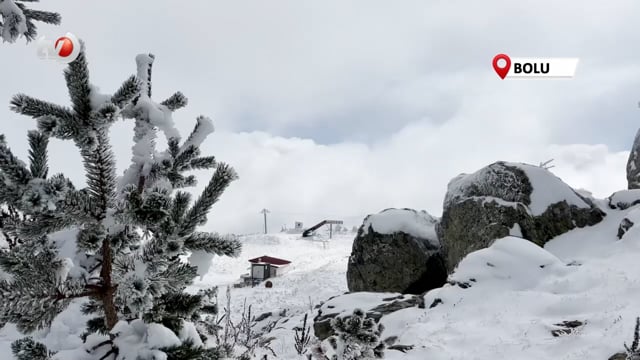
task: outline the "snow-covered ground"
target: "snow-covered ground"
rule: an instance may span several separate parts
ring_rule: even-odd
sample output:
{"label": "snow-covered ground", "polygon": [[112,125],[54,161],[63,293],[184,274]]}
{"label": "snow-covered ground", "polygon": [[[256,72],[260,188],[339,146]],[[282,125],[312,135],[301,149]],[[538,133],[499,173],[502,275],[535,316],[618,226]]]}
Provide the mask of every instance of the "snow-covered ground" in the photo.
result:
{"label": "snow-covered ground", "polygon": [[[448,285],[425,295],[426,309],[412,308],[401,310],[383,318],[386,336],[397,335],[401,344],[416,346],[407,353],[390,350],[386,353],[388,359],[537,359],[605,359],[623,349],[623,342],[631,343],[636,316],[640,316],[638,301],[640,297],[640,228],[631,230],[619,241],[616,236],[620,221],[638,206],[623,211],[606,209],[608,214],[603,222],[593,227],[573,230],[549,242],[544,249],[516,237],[498,240],[489,248],[472,253],[463,260],[451,279],[471,284],[469,288]],[[310,307],[347,291],[345,275],[354,233],[335,236],[328,242],[306,240],[295,234],[252,235],[241,237],[245,248],[239,258],[215,258],[209,272],[192,286],[191,290],[217,285],[221,286],[220,300],[224,299],[225,287],[239,280],[240,275],[248,272],[248,259],[264,255],[283,258],[292,261],[290,272],[273,279],[273,288],[258,287],[232,288],[232,305],[236,312],[241,309],[244,299],[253,306],[253,314],[286,309],[290,320],[270,334],[278,337],[271,345],[281,359],[298,359],[293,346],[293,327],[298,326],[304,313],[315,314]],[[85,317],[79,315],[79,307],[74,305],[56,320],[52,330],[40,333],[35,337],[55,350],[79,346],[79,336]],[[347,310],[356,307],[371,308],[383,294],[354,294],[337,299]],[[12,326],[0,330],[0,353],[3,359],[9,359],[10,343],[19,336]],[[556,337],[550,331],[560,328],[554,324],[575,320],[583,322],[573,333]],[[443,302],[432,308],[428,307],[438,298]]]}
{"label": "snow-covered ground", "polygon": [[274,287],[268,289],[263,286],[236,288],[231,289],[232,308],[235,314],[240,313],[245,299],[252,305],[252,313],[259,315],[266,312],[286,310],[291,314],[303,312],[326,298],[347,292],[346,277],[347,262],[355,235],[350,232],[346,234],[334,235],[331,240],[322,233],[312,241],[295,234],[250,235],[242,237],[243,251],[239,258],[215,258],[212,266],[207,274],[193,285],[190,290],[219,286],[219,300],[223,303],[227,286],[239,281],[242,274],[249,273],[249,259],[266,255],[291,261],[288,271],[282,276],[270,279]]}
{"label": "snow-covered ground", "polygon": [[[637,301],[640,297],[640,269],[637,264],[640,253],[640,227],[629,231],[620,241],[617,237],[618,226],[623,218],[636,207],[622,211],[603,208],[608,214],[604,221],[596,226],[575,230],[560,236],[549,242],[544,249],[520,238],[510,237],[496,241],[490,248],[474,252],[465,258],[451,278],[472,285],[467,289],[449,285],[429,292],[425,297],[426,309],[412,308],[399,311],[383,318],[382,322],[386,329],[383,335],[399,337],[398,344],[415,345],[414,349],[406,353],[390,350],[385,354],[388,359],[442,360],[447,359],[467,360],[472,359],[560,359],[565,360],[606,359],[623,349],[623,343],[631,344],[636,317],[640,315],[640,308]],[[343,306],[347,315],[354,306],[369,310],[390,294],[353,294],[332,301],[332,313]],[[273,347],[285,351],[278,356],[289,359],[297,359],[293,346],[292,327],[300,324],[301,315],[290,321],[291,325],[273,332],[279,337]],[[557,324],[576,320],[584,323],[569,334],[553,335],[552,330],[563,330]],[[443,302],[432,308],[428,307],[438,299]]]}

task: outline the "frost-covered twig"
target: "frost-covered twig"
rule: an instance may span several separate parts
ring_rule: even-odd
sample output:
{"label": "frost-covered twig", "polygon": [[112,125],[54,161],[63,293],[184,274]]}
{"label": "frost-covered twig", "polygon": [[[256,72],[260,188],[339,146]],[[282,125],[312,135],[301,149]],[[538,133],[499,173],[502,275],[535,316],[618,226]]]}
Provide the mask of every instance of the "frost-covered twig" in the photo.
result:
{"label": "frost-covered twig", "polygon": [[636,317],[636,323],[634,331],[633,343],[629,347],[625,342],[624,346],[626,350],[627,354],[627,359],[632,360],[640,360],[640,317]]}
{"label": "frost-covered twig", "polygon": [[296,350],[299,355],[303,355],[307,350],[309,343],[311,339],[310,330],[310,326],[307,325],[308,315],[309,314],[305,314],[303,320],[302,326],[293,328],[295,332],[294,339],[295,343],[294,345]]}
{"label": "frost-covered twig", "polygon": [[262,336],[275,328],[276,323],[272,322],[263,328],[255,331],[256,323],[255,318],[252,314],[252,306],[244,300],[243,307],[238,320],[233,319],[231,307],[231,299],[230,288],[228,287],[226,293],[224,312],[215,318],[209,318],[210,324],[206,324],[210,329],[214,330],[212,334],[217,347],[234,358],[241,359],[249,359],[253,357],[257,349],[260,348],[267,350],[275,357],[276,353],[270,346],[271,342],[276,338]]}

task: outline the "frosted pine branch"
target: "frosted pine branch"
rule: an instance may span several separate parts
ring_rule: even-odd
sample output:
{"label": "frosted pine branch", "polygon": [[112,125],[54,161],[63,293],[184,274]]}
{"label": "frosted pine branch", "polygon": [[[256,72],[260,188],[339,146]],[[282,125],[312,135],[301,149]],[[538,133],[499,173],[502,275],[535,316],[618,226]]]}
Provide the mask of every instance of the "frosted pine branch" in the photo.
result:
{"label": "frosted pine branch", "polygon": [[35,118],[38,118],[44,116],[52,116],[62,120],[69,120],[73,118],[73,114],[70,108],[60,106],[28,96],[24,94],[17,94],[10,101],[11,106],[10,109],[17,113]]}
{"label": "frosted pine branch", "polygon": [[45,235],[49,233],[52,233],[73,225],[78,220],[53,212],[48,213],[39,215],[37,221],[29,221],[22,225],[18,230],[18,235],[25,238],[34,239]]}
{"label": "frosted pine branch", "polygon": [[76,117],[86,123],[90,117],[92,109],[91,102],[91,86],[89,80],[89,72],[88,65],[84,49],[84,44],[81,45],[83,49],[80,53],[77,59],[70,63],[64,72],[66,82],[72,104],[72,108]]}
{"label": "frosted pine branch", "polygon": [[158,274],[158,276],[150,280],[150,286],[162,286],[163,292],[180,292],[184,290],[188,284],[189,286],[197,274],[197,269],[189,264],[177,263],[174,262],[164,271]]}
{"label": "frosted pine branch", "polygon": [[48,173],[47,154],[48,138],[41,133],[36,131],[28,131],[28,140],[30,148],[29,150],[30,166],[30,172],[33,177],[45,179]]}
{"label": "frosted pine branch", "polygon": [[34,341],[31,337],[27,337],[18,340],[11,344],[12,353],[17,360],[50,360],[55,353],[48,350],[46,346],[41,343]]}
{"label": "frosted pine branch", "polygon": [[0,35],[4,42],[14,43],[21,35],[29,42],[35,39],[37,35],[37,30],[34,21],[42,22],[55,25],[59,25],[61,21],[61,17],[58,13],[29,9],[21,2],[33,2],[29,0],[0,0],[0,16],[2,21],[0,21]]}
{"label": "frosted pine branch", "polygon": [[129,77],[114,94],[111,98],[111,102],[120,107],[123,107],[137,95],[140,90],[140,84],[138,79],[134,76]]}
{"label": "frosted pine branch", "polygon": [[230,183],[238,178],[236,173],[233,168],[224,163],[220,163],[217,168],[212,178],[200,197],[186,215],[186,220],[178,234],[182,236],[192,233],[198,225],[202,225],[206,220],[206,216],[210,209],[218,200],[220,196]]}
{"label": "frosted pine branch", "polygon": [[29,170],[27,169],[26,164],[13,155],[10,149],[5,144],[0,144],[0,170],[6,178],[15,184],[26,185],[32,177]]}
{"label": "frosted pine branch", "polygon": [[182,147],[182,150],[192,146],[199,147],[210,134],[214,132],[215,129],[212,120],[209,118],[201,115],[197,118],[195,127],[194,128]]}
{"label": "frosted pine branch", "polygon": [[173,222],[179,224],[183,222],[184,216],[189,206],[191,198],[191,194],[187,192],[179,191],[175,194],[173,201],[171,213],[170,215]]}
{"label": "frosted pine branch", "polygon": [[166,106],[169,110],[174,111],[184,107],[188,104],[188,99],[179,91],[175,93],[172,96],[160,103],[162,105]]}
{"label": "frosted pine branch", "polygon": [[81,152],[86,172],[86,176],[88,188],[92,196],[96,199],[98,204],[102,210],[101,219],[105,216],[106,209],[110,206],[115,194],[116,181],[115,168],[115,160],[111,148],[104,132],[95,134],[97,143],[93,149],[83,149]]}
{"label": "frosted pine branch", "polygon": [[205,252],[223,256],[237,257],[240,253],[241,245],[235,236],[228,235],[224,236],[214,233],[195,232],[189,236],[184,240],[184,244],[185,248],[192,251],[195,250],[201,250]]}
{"label": "frosted pine branch", "polygon": [[175,171],[180,171],[184,169],[188,166],[188,163],[200,155],[200,150],[196,145],[192,145],[185,148],[175,157],[173,166]]}
{"label": "frosted pine branch", "polygon": [[183,166],[181,170],[196,170],[211,169],[216,166],[216,161],[214,156],[209,156],[207,157],[200,157],[192,159],[188,164]]}

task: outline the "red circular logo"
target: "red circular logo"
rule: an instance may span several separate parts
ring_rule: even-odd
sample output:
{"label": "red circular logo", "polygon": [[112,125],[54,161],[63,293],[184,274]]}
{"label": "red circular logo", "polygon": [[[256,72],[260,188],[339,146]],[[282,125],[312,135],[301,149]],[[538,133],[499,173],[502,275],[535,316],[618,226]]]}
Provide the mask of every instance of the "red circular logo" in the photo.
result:
{"label": "red circular logo", "polygon": [[61,37],[55,41],[55,48],[58,53],[59,57],[65,57],[69,56],[73,52],[74,46],[73,42],[70,38],[66,37]]}

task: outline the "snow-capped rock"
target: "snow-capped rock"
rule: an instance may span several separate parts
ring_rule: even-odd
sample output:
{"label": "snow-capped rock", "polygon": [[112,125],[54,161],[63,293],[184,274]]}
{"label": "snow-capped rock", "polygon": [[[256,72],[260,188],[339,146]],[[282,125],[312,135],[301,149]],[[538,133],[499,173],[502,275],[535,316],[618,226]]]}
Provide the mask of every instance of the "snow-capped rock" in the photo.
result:
{"label": "snow-capped rock", "polygon": [[337,317],[344,317],[352,314],[354,309],[358,308],[362,310],[366,313],[366,317],[379,321],[382,317],[403,309],[424,307],[422,296],[410,295],[403,295],[396,293],[381,293],[359,292],[334,297],[328,300],[320,306],[314,319],[313,326],[315,335],[318,339],[323,340],[334,334],[331,324],[331,320]]}
{"label": "snow-capped rock", "polygon": [[436,235],[435,228],[438,220],[424,211],[420,212],[409,209],[387,209],[378,214],[370,215],[365,219],[354,241],[351,255],[348,262],[347,283],[350,291],[394,292],[418,294],[442,285],[446,280],[446,271],[440,251],[440,244]]}
{"label": "snow-capped rock", "polygon": [[398,232],[402,232],[411,235],[415,237],[429,240],[434,245],[439,246],[439,242],[435,230],[438,219],[432,216],[425,211],[418,212],[414,210],[406,209],[386,209],[379,213],[370,215],[364,221],[364,228],[367,232],[372,231],[381,234],[391,235]]}
{"label": "snow-capped rock", "polygon": [[518,163],[496,162],[472,174],[462,174],[452,180],[449,185],[444,204],[443,216],[437,228],[446,258],[448,271],[452,271],[463,257],[473,251],[487,247],[496,239],[510,235],[516,223],[522,237],[541,246],[547,241],[572,229],[596,224],[602,220],[605,215],[589,198],[582,196],[546,169],[536,166]]}
{"label": "snow-capped rock", "polygon": [[618,191],[612,194],[608,199],[609,207],[612,209],[619,209],[624,210],[635,205],[640,204],[640,189],[634,189],[630,190],[624,190]]}

